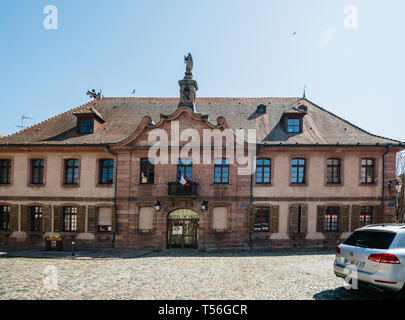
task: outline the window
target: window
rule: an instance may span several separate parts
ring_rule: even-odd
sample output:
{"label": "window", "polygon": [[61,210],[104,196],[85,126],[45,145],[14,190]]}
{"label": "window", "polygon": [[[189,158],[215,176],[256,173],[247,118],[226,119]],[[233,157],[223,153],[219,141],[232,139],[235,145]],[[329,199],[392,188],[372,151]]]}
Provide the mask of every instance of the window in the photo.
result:
{"label": "window", "polygon": [[154,214],[153,207],[140,207],[139,210],[139,216],[138,231],[141,232],[145,232],[145,231],[149,232],[153,230],[153,226]]}
{"label": "window", "polygon": [[83,134],[88,134],[93,133],[94,129],[94,120],[90,119],[83,119],[81,120],[80,121],[80,133]]}
{"label": "window", "polygon": [[259,105],[257,108],[256,113],[259,114],[266,114],[266,106],[264,105]]}
{"label": "window", "polygon": [[269,223],[270,209],[267,207],[258,207],[256,208],[255,217],[255,223],[254,228],[255,232],[269,232]]}
{"label": "window", "polygon": [[42,159],[34,159],[32,160],[31,161],[31,184],[43,184],[44,182],[44,160]]}
{"label": "window", "polygon": [[291,183],[294,184],[305,184],[306,176],[305,172],[306,170],[306,163],[305,159],[304,159],[294,158],[296,159],[292,159],[291,178]]}
{"label": "window", "polygon": [[10,230],[10,217],[11,207],[9,206],[0,206],[0,230]]}
{"label": "window", "polygon": [[337,232],[339,229],[339,214],[340,208],[336,206],[332,207],[326,207],[325,218],[325,232]]}
{"label": "window", "polygon": [[361,227],[372,224],[373,209],[375,209],[371,206],[367,206],[363,207],[360,207],[360,227]]}
{"label": "window", "polygon": [[362,231],[356,231],[346,240],[344,242],[345,245],[354,246],[360,246],[366,248],[378,249],[382,249],[386,250],[390,247],[397,233],[389,232],[384,232]]}
{"label": "window", "polygon": [[114,160],[110,159],[101,159],[99,162],[99,184],[113,184],[113,180]]}
{"label": "window", "polygon": [[257,159],[256,170],[256,184],[270,184],[271,182],[271,160],[269,159]]}
{"label": "window", "polygon": [[214,232],[223,232],[227,230],[227,219],[228,213],[227,215],[228,210],[227,207],[214,207],[213,210],[213,223],[212,227]]}
{"label": "window", "polygon": [[340,184],[341,182],[341,176],[340,178],[341,172],[341,163],[340,159],[334,159],[330,158],[332,159],[327,159],[327,184]]}
{"label": "window", "polygon": [[97,224],[97,228],[98,232],[111,232],[112,230],[112,211],[111,207],[100,207],[99,209],[98,207]]}
{"label": "window", "polygon": [[289,228],[289,233],[291,234],[295,234],[299,233],[303,234],[306,233],[307,229],[307,206],[303,205],[294,205],[290,207]]}
{"label": "window", "polygon": [[371,184],[375,182],[374,170],[375,164],[375,160],[373,159],[362,159],[361,162],[361,183],[364,184]]}
{"label": "window", "polygon": [[141,165],[140,163],[141,168],[140,177],[140,183],[145,184],[154,184],[154,160],[152,159],[141,159]]}
{"label": "window", "polygon": [[0,162],[0,184],[11,184],[11,160],[7,159],[1,159]]}
{"label": "window", "polygon": [[67,184],[78,184],[79,165],[79,161],[75,159],[67,159],[69,160],[65,160],[65,174],[64,183]]}
{"label": "window", "polygon": [[77,207],[64,207],[63,210],[63,231],[68,232],[73,232],[77,231]]}
{"label": "window", "polygon": [[287,119],[287,133],[292,134],[297,134],[301,132],[301,119],[297,118],[289,118],[291,119]]}
{"label": "window", "polygon": [[33,207],[29,207],[31,228],[31,231],[42,231],[43,219],[43,207],[35,206],[31,206]]}
{"label": "window", "polygon": [[178,178],[182,177],[180,176],[183,175],[185,179],[186,178],[191,181],[192,179],[192,160],[182,160],[180,159],[178,163],[178,172],[179,176]]}
{"label": "window", "polygon": [[228,184],[229,182],[229,161],[226,159],[217,159],[215,160],[214,171],[214,183],[217,184]]}

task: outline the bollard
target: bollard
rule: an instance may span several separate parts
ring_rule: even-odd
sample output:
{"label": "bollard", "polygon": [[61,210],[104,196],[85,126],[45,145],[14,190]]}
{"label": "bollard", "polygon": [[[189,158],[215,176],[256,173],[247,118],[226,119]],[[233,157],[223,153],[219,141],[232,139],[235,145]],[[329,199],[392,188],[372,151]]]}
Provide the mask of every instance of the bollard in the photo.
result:
{"label": "bollard", "polygon": [[76,242],[72,241],[72,256],[75,256],[75,243]]}

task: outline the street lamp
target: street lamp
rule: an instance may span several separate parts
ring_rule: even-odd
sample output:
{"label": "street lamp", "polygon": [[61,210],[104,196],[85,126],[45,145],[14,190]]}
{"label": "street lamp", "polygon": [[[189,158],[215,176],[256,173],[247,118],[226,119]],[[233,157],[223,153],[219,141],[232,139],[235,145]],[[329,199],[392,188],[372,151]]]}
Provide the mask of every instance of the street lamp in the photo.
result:
{"label": "street lamp", "polygon": [[160,211],[161,209],[161,202],[159,201],[157,201],[155,205],[155,207],[156,211]]}
{"label": "street lamp", "polygon": [[206,211],[208,208],[208,201],[202,201],[202,203],[201,207],[202,211]]}

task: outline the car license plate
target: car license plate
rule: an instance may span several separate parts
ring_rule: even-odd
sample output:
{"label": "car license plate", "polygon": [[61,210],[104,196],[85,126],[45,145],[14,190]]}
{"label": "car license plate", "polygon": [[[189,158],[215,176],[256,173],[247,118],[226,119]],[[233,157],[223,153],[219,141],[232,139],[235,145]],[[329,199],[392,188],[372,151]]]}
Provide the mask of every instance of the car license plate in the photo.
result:
{"label": "car license plate", "polygon": [[345,259],[345,264],[348,265],[353,265],[359,268],[363,268],[365,263],[360,261],[355,260]]}

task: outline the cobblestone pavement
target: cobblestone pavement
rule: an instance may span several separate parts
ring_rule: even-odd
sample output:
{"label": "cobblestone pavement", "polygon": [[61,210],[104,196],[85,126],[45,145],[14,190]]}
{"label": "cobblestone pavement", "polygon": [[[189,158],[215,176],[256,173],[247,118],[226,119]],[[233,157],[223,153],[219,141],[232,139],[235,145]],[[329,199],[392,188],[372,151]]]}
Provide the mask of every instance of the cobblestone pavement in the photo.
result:
{"label": "cobblestone pavement", "polygon": [[[135,258],[74,260],[70,259],[61,259],[4,257],[0,258],[0,299],[175,299],[314,299],[318,300],[335,299],[405,299],[403,295],[383,293],[363,289],[348,291],[342,287],[344,281],[334,276],[332,267],[334,256],[333,252],[311,251],[245,252],[204,253],[196,251],[164,251],[145,255]],[[52,281],[57,278],[57,283]]]}

